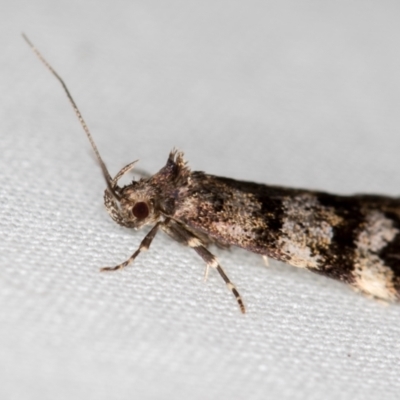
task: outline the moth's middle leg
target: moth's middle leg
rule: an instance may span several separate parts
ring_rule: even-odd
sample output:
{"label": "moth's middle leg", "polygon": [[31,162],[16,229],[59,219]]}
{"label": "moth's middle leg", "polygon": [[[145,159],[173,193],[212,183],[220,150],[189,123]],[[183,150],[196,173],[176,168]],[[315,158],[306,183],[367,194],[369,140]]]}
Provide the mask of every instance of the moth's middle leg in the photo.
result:
{"label": "moth's middle leg", "polygon": [[205,279],[207,278],[209,267],[216,269],[224,281],[235,297],[239,305],[241,312],[245,314],[245,307],[238,291],[225,272],[214,255],[206,249],[201,240],[183,226],[171,220],[169,223],[165,223],[161,225],[161,229],[167,233],[171,237],[175,240],[194,249],[202,258],[206,263]]}

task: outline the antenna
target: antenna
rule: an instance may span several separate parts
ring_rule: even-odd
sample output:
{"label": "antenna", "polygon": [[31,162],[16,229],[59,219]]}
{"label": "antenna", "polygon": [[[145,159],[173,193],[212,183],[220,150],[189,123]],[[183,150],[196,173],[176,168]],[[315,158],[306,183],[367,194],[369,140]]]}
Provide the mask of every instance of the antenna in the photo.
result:
{"label": "antenna", "polygon": [[78,119],[85,132],[92,147],[102,170],[105,179],[107,183],[108,188],[113,195],[117,200],[120,200],[120,196],[115,189],[116,184],[111,177],[104,162],[101,157],[97,147],[86,123],[84,119],[66,85],[62,78],[58,74],[52,67],[28,38],[25,34],[21,34],[23,38],[31,48],[40,60],[55,77],[61,84],[67,96]]}

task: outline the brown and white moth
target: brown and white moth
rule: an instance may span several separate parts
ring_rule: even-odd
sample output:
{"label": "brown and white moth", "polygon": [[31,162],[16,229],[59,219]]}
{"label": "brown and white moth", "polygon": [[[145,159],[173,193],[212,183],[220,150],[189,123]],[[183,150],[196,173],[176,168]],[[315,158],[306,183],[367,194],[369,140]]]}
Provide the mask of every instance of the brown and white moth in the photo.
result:
{"label": "brown and white moth", "polygon": [[215,257],[207,248],[212,244],[223,247],[236,246],[339,280],[370,296],[388,301],[398,300],[400,296],[400,198],[372,195],[341,196],[320,192],[280,187],[241,181],[210,175],[199,171],[192,172],[184,161],[183,153],[176,151],[170,152],[166,165],[154,175],[121,187],[118,183],[119,179],[134,167],[135,162],[125,166],[113,179],[109,174],[83,118],[63,81],[28,39],[23,36],[40,59],[61,83],[88,138],[97,157],[107,184],[104,196],[105,206],[112,219],[122,226],[138,229],[146,225],[153,226],[136,251],[124,262],[112,268],[102,268],[102,271],[112,271],[121,269],[132,263],[141,251],[147,250],[160,228],[175,240],[194,249],[206,263],[205,278],[211,268],[216,269],[234,295],[243,313],[245,309],[241,296]]}

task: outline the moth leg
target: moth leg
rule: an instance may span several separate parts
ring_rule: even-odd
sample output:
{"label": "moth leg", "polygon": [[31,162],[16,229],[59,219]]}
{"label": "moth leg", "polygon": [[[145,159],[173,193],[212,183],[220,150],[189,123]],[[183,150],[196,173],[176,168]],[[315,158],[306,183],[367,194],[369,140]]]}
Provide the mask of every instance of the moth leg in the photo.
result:
{"label": "moth leg", "polygon": [[[162,225],[162,229],[172,238],[179,243],[193,248],[196,247],[201,246],[205,247],[209,242],[204,243],[203,239],[197,236],[193,233],[185,228],[182,227],[175,222],[172,222],[167,224]],[[206,282],[208,277],[209,268],[209,264],[207,262],[204,275],[204,282]]]}
{"label": "moth leg", "polygon": [[195,236],[194,234],[177,223],[171,222],[171,223],[161,225],[162,229],[170,236],[177,241],[194,249],[206,263],[205,279],[206,278],[210,267],[216,269],[226,284],[229,290],[232,292],[236,299],[242,313],[245,313],[245,307],[242,299],[236,287],[231,281],[219,263],[216,257],[210,252],[207,249],[202,243],[200,239]]}
{"label": "moth leg", "polygon": [[207,264],[206,272],[209,267],[215,268],[219,273],[222,278],[225,282],[227,286],[232,292],[236,299],[239,305],[241,312],[245,314],[245,307],[242,299],[235,285],[231,282],[229,278],[219,263],[216,257],[211,253],[203,246],[195,247],[193,248],[203,259]]}
{"label": "moth leg", "polygon": [[106,271],[114,271],[119,270],[124,268],[134,261],[135,258],[143,251],[144,251],[148,250],[153,240],[157,233],[159,228],[162,223],[162,221],[158,221],[153,227],[144,238],[140,244],[138,248],[127,260],[120,264],[114,267],[104,267],[99,270],[103,272]]}
{"label": "moth leg", "polygon": [[207,262],[206,267],[204,273],[204,279],[203,277],[204,282],[206,282],[208,278],[209,272],[209,265]]}

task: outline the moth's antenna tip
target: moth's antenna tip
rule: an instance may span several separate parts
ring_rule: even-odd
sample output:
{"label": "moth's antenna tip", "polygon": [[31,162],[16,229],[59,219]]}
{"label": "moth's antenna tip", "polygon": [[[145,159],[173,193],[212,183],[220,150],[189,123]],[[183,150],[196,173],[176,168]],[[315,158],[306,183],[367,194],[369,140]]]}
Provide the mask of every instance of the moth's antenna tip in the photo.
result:
{"label": "moth's antenna tip", "polygon": [[33,47],[33,44],[32,43],[24,32],[21,32],[21,35],[23,39],[27,42],[29,46]]}
{"label": "moth's antenna tip", "polygon": [[42,55],[39,51],[28,38],[23,32],[22,34],[23,38],[31,48],[40,60],[47,68],[59,82],[62,86],[82,127],[85,132],[88,139],[93,149],[102,170],[108,186],[112,193],[115,194],[113,189],[112,183],[112,179],[102,159],[92,136],[84,120],[80,111],[77,106],[64,81]]}

